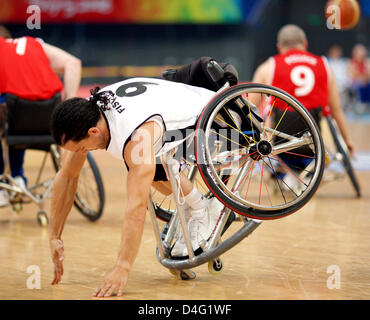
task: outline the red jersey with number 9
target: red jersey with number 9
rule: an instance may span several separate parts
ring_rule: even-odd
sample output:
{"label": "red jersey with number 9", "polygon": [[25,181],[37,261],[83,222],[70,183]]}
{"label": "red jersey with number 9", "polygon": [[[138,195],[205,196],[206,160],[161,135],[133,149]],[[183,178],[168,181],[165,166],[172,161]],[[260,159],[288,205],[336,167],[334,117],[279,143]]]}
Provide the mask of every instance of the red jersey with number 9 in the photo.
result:
{"label": "red jersey with number 9", "polygon": [[0,37],[0,93],[10,93],[24,99],[36,101],[49,99],[58,92],[62,91],[63,85],[60,79],[52,69],[49,60],[44,51],[40,40],[30,37],[23,37],[16,39],[7,39]]}
{"label": "red jersey with number 9", "polygon": [[[308,109],[313,109],[318,107],[322,107],[325,114],[325,109],[328,109],[329,92],[328,85],[328,70],[326,58],[315,55],[305,51],[292,49],[283,54],[279,54],[272,57],[273,63],[273,69],[271,85],[280,88],[293,96],[299,101]],[[280,100],[276,106],[281,109],[285,109],[286,107]]]}

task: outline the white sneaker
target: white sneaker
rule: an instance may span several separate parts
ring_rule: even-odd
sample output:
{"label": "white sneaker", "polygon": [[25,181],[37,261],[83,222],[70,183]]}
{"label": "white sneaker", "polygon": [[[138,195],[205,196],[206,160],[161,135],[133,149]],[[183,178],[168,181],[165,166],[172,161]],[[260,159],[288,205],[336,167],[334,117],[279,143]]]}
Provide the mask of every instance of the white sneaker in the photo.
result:
{"label": "white sneaker", "polygon": [[[218,221],[221,211],[225,206],[214,197],[211,201],[210,199],[208,206],[202,209],[198,210],[194,210],[190,211],[190,218],[187,225],[188,227],[191,244],[194,251],[198,250],[202,241],[207,241],[211,235]],[[186,257],[188,254],[184,237],[181,229],[180,228],[179,236],[171,251],[171,257]]]}
{"label": "white sneaker", "polygon": [[25,179],[24,181],[23,177],[19,176],[15,176],[17,177],[14,177],[14,183],[19,187],[22,189],[26,189]]}
{"label": "white sneaker", "polygon": [[[13,178],[14,182],[14,185],[20,188],[22,191],[26,189],[26,184],[24,178],[20,176],[17,176]],[[15,200],[15,198],[20,199],[22,195],[22,193],[17,193],[19,192],[12,191],[9,196],[11,200]]]}
{"label": "white sneaker", "polygon": [[[182,231],[181,223],[180,220],[179,221],[174,238],[177,240],[183,238]],[[189,206],[188,209],[184,209],[185,221],[187,225],[191,217],[191,209]]]}
{"label": "white sneaker", "polygon": [[7,191],[3,189],[1,189],[0,192],[0,207],[4,207],[5,206],[10,205],[9,196],[9,195],[8,191]]}

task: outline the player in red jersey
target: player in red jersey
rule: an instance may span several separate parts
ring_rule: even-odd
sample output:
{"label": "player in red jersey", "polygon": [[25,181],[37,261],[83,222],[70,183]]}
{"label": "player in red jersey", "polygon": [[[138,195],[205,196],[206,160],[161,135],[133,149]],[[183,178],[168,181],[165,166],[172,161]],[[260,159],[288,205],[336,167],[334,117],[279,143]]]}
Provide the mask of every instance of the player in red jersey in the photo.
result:
{"label": "player in red jersey", "polygon": [[[16,39],[12,39],[9,31],[4,27],[0,25],[0,119],[3,123],[7,113],[6,104],[15,103],[19,106],[31,104],[36,107],[39,103],[55,105],[61,101],[61,94],[63,90],[63,83],[59,78],[57,73],[63,74],[64,90],[64,98],[67,99],[75,96],[79,87],[81,78],[81,61],[77,58],[66,52],[39,39],[31,37],[21,37]],[[20,150],[9,148],[9,158],[12,175],[18,184],[25,184],[26,180],[23,174],[23,168],[24,150]],[[0,189],[0,207],[9,204],[9,197],[7,191]],[[2,157],[0,157],[0,172],[4,172],[4,166]]]}
{"label": "player in red jersey", "polygon": [[[298,100],[308,109],[319,125],[321,116],[331,114],[336,121],[343,137],[352,155],[355,150],[349,136],[344,113],[340,105],[339,93],[334,75],[325,57],[318,56],[307,51],[308,43],[305,32],[299,27],[295,25],[286,25],[279,30],[277,37],[277,47],[279,54],[271,57],[258,67],[253,77],[253,82],[262,83],[274,86],[280,88],[293,96]],[[295,125],[292,121],[289,125]],[[259,101],[254,101],[257,105]]]}
{"label": "player in red jersey", "polygon": [[[261,83],[271,85],[282,89],[294,97],[304,105],[309,111],[319,126],[321,121],[321,116],[331,115],[335,120],[352,156],[354,155],[354,148],[349,136],[344,113],[340,105],[339,93],[334,75],[325,57],[318,56],[307,51],[308,44],[305,32],[299,27],[295,25],[286,25],[279,30],[277,37],[277,48],[279,53],[271,57],[258,67],[253,77],[253,82]],[[279,119],[279,129],[287,133],[299,132],[304,129],[299,121],[297,121],[294,112],[284,112],[284,107],[281,101],[277,101],[273,109],[274,118]],[[300,156],[287,154],[280,156],[286,164],[297,170],[305,170],[310,162],[308,158]],[[278,175],[289,186],[293,187],[297,183],[295,179],[291,179],[292,175],[283,168],[277,169]],[[255,97],[252,102],[259,107],[259,98]],[[308,154],[309,150],[300,150],[301,155]],[[267,110],[260,110],[264,113]]]}

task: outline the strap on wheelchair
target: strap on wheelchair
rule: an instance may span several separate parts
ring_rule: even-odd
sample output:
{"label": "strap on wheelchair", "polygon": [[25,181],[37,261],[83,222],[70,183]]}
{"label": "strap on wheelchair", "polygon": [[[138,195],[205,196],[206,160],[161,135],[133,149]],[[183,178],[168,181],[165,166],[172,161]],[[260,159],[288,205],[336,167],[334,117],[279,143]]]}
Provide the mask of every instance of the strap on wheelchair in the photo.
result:
{"label": "strap on wheelchair", "polygon": [[228,63],[219,63],[210,57],[202,57],[177,69],[169,69],[163,72],[162,77],[167,80],[205,88],[216,92],[219,89],[228,81],[230,85],[234,85],[238,83],[238,73],[232,65]]}

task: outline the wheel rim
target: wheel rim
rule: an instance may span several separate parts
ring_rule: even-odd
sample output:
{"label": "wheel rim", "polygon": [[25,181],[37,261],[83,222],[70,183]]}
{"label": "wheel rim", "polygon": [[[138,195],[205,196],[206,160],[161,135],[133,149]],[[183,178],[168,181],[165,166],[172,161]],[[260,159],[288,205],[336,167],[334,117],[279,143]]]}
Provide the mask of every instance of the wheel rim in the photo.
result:
{"label": "wheel rim", "polygon": [[[287,95],[273,88],[255,87],[250,89],[241,88],[226,96],[218,103],[211,113],[205,129],[205,159],[211,179],[219,187],[219,191],[235,202],[246,208],[252,208],[264,211],[278,211],[285,210],[298,204],[302,198],[311,193],[321,178],[321,170],[317,170],[322,166],[322,159],[321,140],[314,123],[308,114],[293,100]],[[274,122],[274,126],[267,128],[267,123],[270,119],[264,118],[265,121],[260,128],[251,121],[251,134],[239,134],[243,131],[238,128],[235,119],[230,126],[232,131],[240,131],[237,135],[239,139],[235,144],[239,145],[229,150],[229,153],[219,154],[218,158],[224,158],[223,162],[211,154],[212,146],[212,139],[236,142],[228,137],[223,137],[218,133],[218,138],[212,137],[215,123],[220,124],[220,109],[225,109],[225,105],[243,94],[246,98],[251,93],[257,93],[269,99],[271,112],[265,115],[271,117],[275,102],[277,99],[287,105],[284,116],[288,110],[303,120],[306,126],[306,131],[300,136],[297,131],[295,144],[299,140],[306,141],[305,144],[313,145],[313,155],[310,160],[311,168],[307,173],[311,174],[310,181],[305,182],[294,170],[280,159],[281,153],[277,153],[279,146],[274,144],[274,137],[278,136],[281,144],[288,141],[282,132],[278,130],[280,124],[284,117],[282,116]],[[276,173],[278,165],[302,184],[301,191],[297,193],[285,180],[277,178],[277,184],[280,195],[280,200],[272,199],[272,195],[268,188],[266,180],[263,176],[264,171],[270,171],[270,175]],[[226,169],[232,172],[234,164],[237,164],[235,173],[245,170],[244,180],[240,181],[238,185],[226,181],[226,184],[220,177],[220,170]],[[253,200],[249,190],[253,188],[253,181],[258,175],[259,170],[259,182],[255,183],[257,192]],[[257,128],[261,134],[259,142],[253,135]],[[298,148],[292,148],[283,153],[298,154],[293,151]],[[262,144],[265,148],[259,148],[258,144]],[[242,184],[247,190],[239,188]],[[283,188],[288,186],[288,190],[282,190]],[[245,163],[240,165],[242,159]],[[305,155],[301,155],[302,160]]]}
{"label": "wheel rim", "polygon": [[94,216],[101,210],[101,199],[96,195],[99,195],[99,189],[93,172],[90,166],[86,160],[84,167],[82,168],[77,189],[76,196],[75,200],[79,207],[87,214]]}

